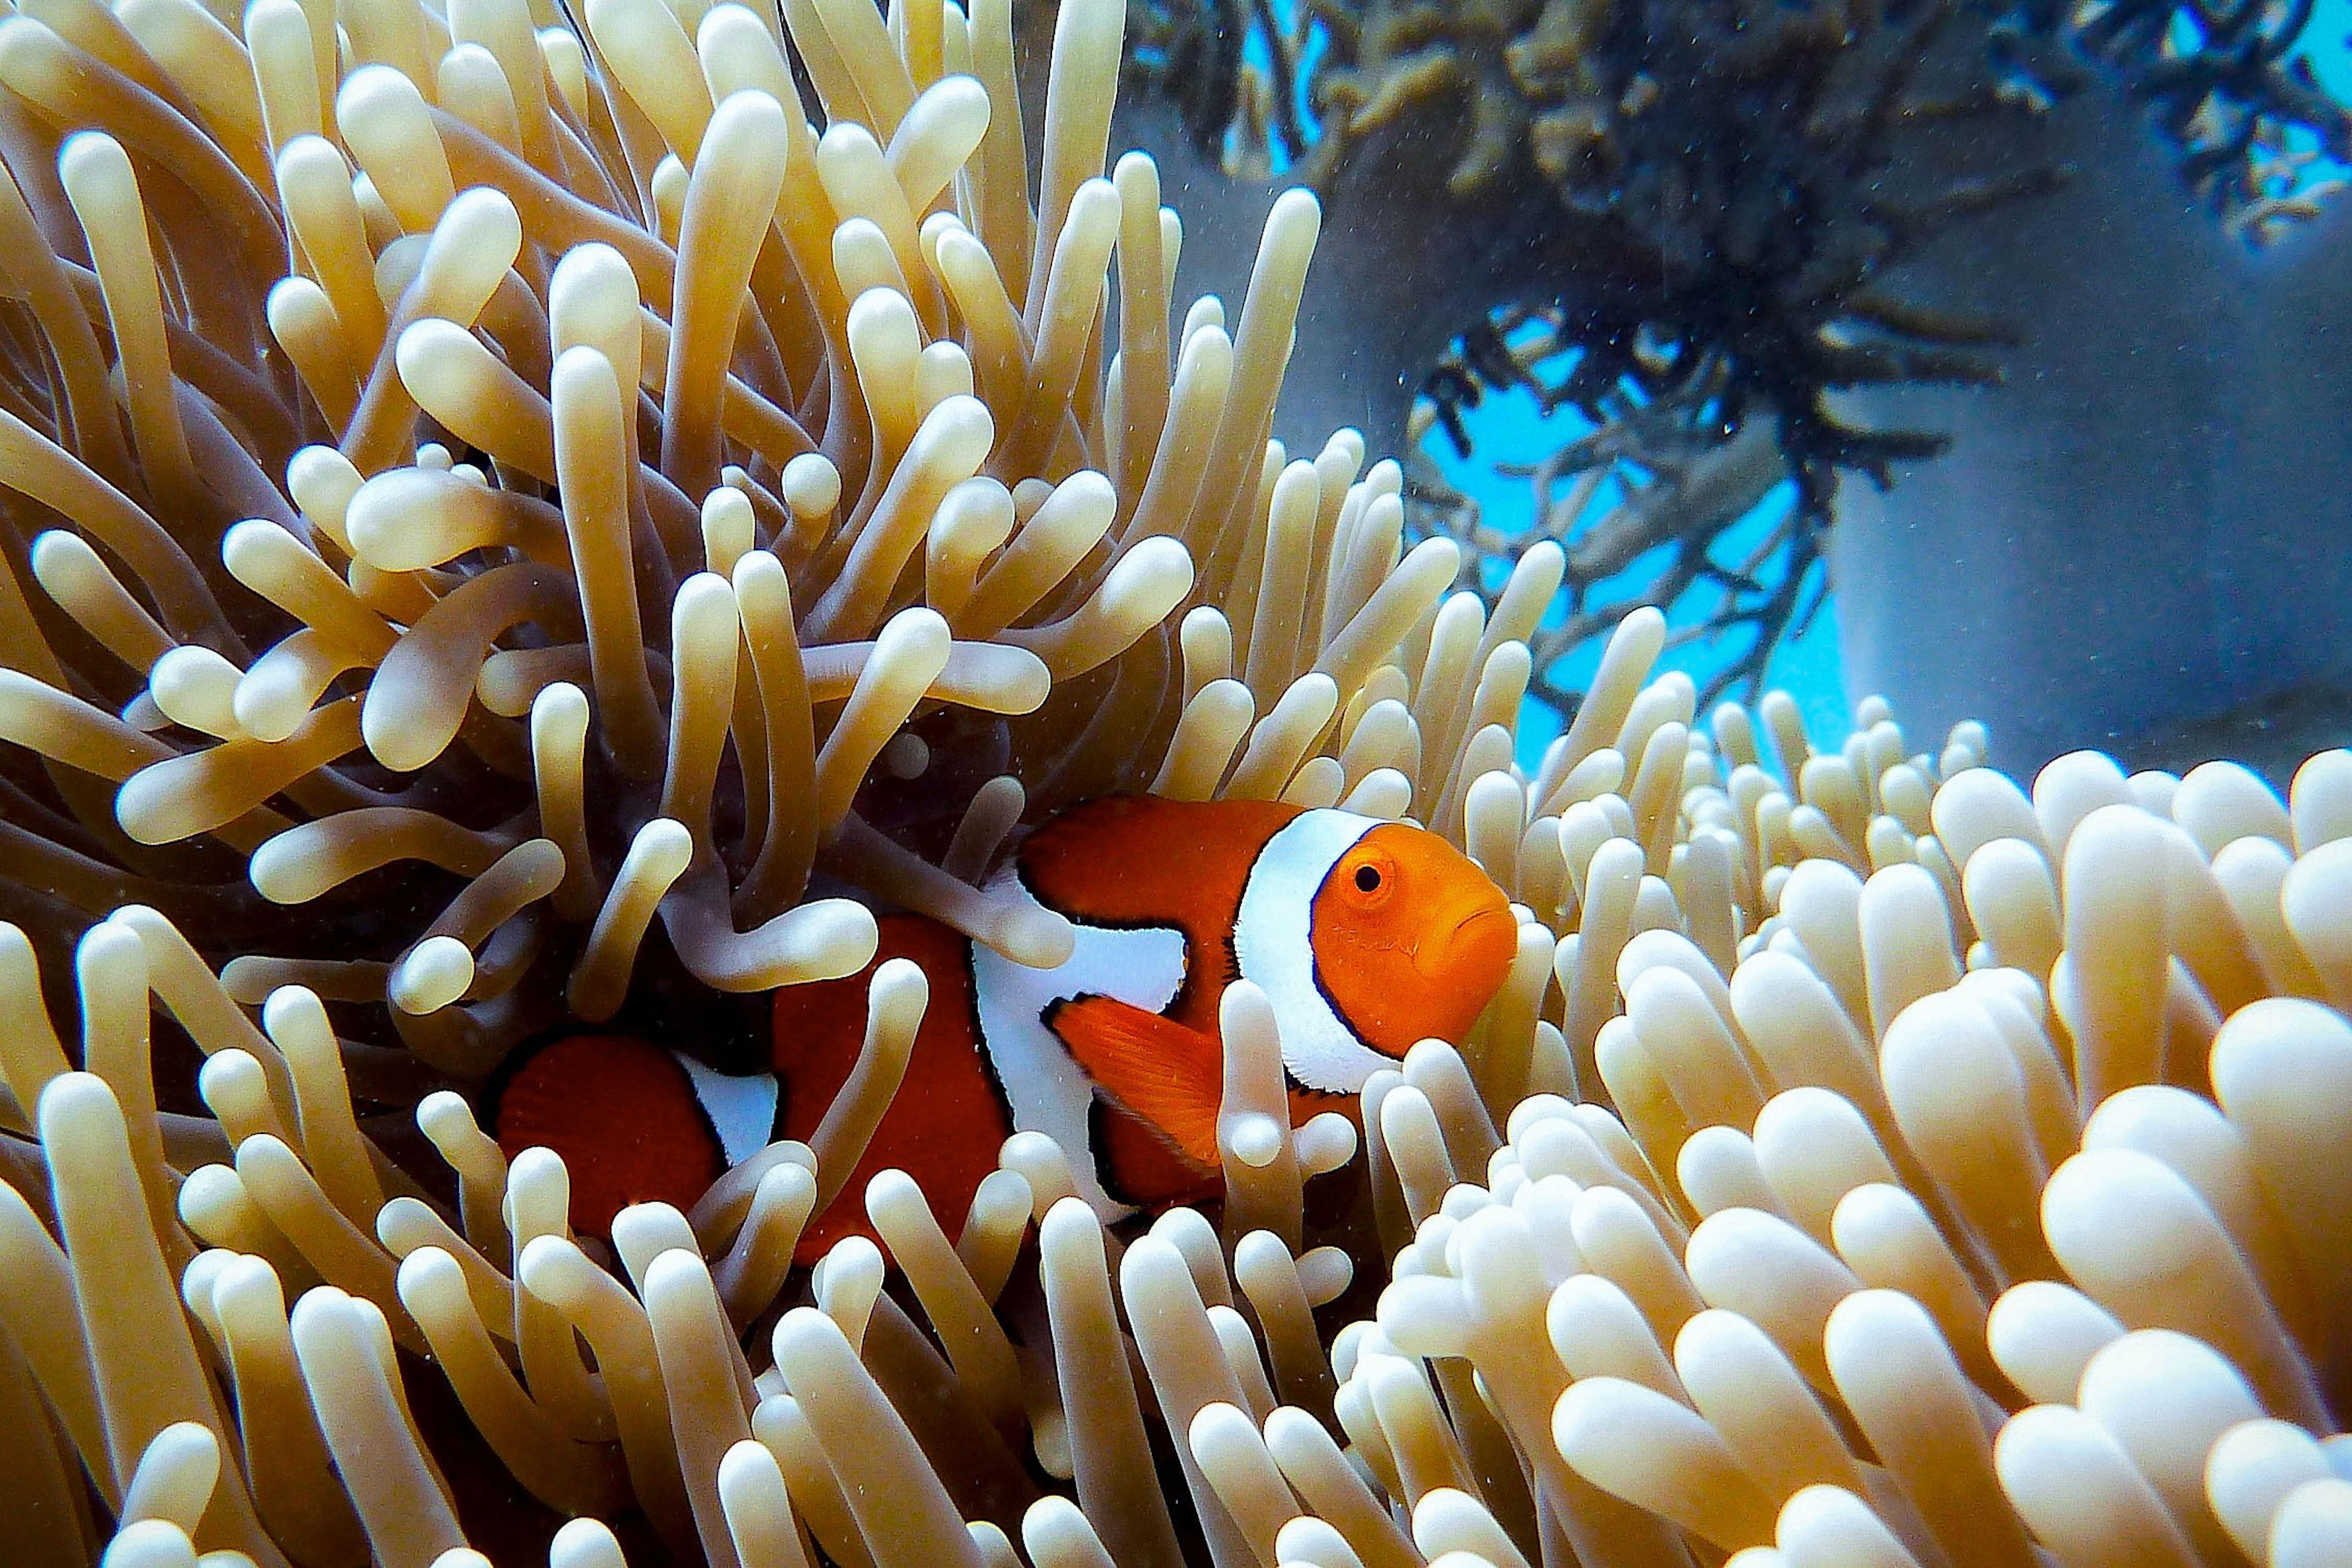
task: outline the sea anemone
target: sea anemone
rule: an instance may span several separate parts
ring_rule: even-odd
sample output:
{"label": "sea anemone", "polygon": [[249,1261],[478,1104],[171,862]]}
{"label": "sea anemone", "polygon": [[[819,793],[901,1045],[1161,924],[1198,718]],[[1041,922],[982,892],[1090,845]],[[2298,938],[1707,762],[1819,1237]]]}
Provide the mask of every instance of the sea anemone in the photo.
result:
{"label": "sea anemone", "polygon": [[[1165,281],[1181,237],[1143,159],[1103,180],[1118,9],[1075,7],[1062,26],[1034,214],[1003,11],[900,47],[857,8],[797,26],[830,123],[811,130],[777,36],[740,6],[692,18],[622,1],[590,16],[586,40],[507,6],[357,17],[349,76],[327,102],[300,16],[257,10],[251,55],[186,12],[166,42],[109,37],[123,70],[29,17],[9,35],[20,269],[7,421],[13,668],[0,700],[12,760],[12,911],[55,943],[123,903],[148,905],[230,965],[228,994],[249,1004],[292,982],[334,1003],[383,1002],[406,1049],[445,1073],[478,1078],[534,1027],[621,1008],[650,923],[685,977],[729,994],[856,972],[874,945],[862,905],[804,898],[814,869],[1033,959],[1068,940],[971,887],[1018,816],[1122,787],[1199,790],[1209,737],[1233,741],[1311,673],[1257,746],[1242,790],[1286,786],[1300,712],[1347,704],[1438,598],[1442,550],[1398,560],[1392,468],[1368,477],[1351,434],[1297,464],[1265,440],[1318,213],[1303,194],[1280,205],[1234,333],[1209,300],[1171,338]],[[250,64],[258,96],[225,88],[198,44]],[[1119,334],[1106,340],[1107,266],[1117,248]]]}
{"label": "sea anemone", "polygon": [[[320,10],[261,0],[240,38],[195,7],[159,1],[0,21],[6,278],[5,900],[0,942],[0,1508],[12,1563],[193,1564],[1037,1568],[1602,1564],[2032,1562],[2316,1562],[2342,1550],[2352,1134],[2352,754],[2314,758],[2285,803],[2239,768],[2130,777],[2086,752],[2012,785],[1970,725],[1919,755],[1877,703],[1840,752],[1814,753],[1786,697],[1698,717],[1654,609],[1621,623],[1573,722],[1530,775],[1512,761],[1532,634],[1565,569],[1556,546],[1528,551],[1489,615],[1444,540],[1404,549],[1401,473],[1346,431],[1298,463],[1266,439],[1317,209],[1278,201],[1234,331],[1207,300],[1171,331],[1167,278],[1181,233],[1139,157],[1102,181],[1121,20],[1102,0],[1061,8],[1032,199],[1006,6],[790,6],[787,37],[744,8],[597,0],[579,33],[516,4]],[[1118,789],[1328,804],[1423,821],[1469,850],[1520,911],[1511,974],[1467,1038],[1423,1044],[1365,1088],[1359,1122],[1290,1123],[1272,1013],[1246,982],[1225,993],[1222,1205],[1106,1230],[1050,1139],[1021,1133],[961,1216],[887,1172],[856,1194],[874,1229],[793,1270],[802,1228],[857,1161],[923,1010],[899,970],[875,973],[861,1069],[811,1144],[770,1145],[693,1206],[625,1208],[604,1243],[571,1235],[562,1162],[488,1138],[474,1097],[530,1034],[614,1016],[723,1057],[732,998],[863,967],[880,903],[925,911],[1019,959],[1068,942],[979,885],[1022,817]]]}

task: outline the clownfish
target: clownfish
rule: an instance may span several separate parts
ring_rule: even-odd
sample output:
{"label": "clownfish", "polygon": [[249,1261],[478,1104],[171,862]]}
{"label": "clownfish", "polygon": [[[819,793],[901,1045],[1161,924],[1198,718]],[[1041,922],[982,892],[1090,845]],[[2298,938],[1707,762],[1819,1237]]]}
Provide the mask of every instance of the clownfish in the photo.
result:
{"label": "clownfish", "polygon": [[571,1172],[573,1229],[601,1235],[623,1205],[658,1199],[686,1209],[727,1169],[776,1139],[808,1139],[849,1076],[862,1045],[872,968],[893,956],[919,963],[931,989],[901,1086],[840,1196],[803,1232],[797,1260],[811,1263],[843,1235],[867,1232],[858,1196],[872,1175],[894,1166],[912,1175],[941,1215],[961,1214],[1013,1131],[1046,1132],[1068,1152],[1079,1193],[1108,1220],[1213,1195],[1222,1179],[1214,1135],[1223,1080],[1218,1008],[1226,985],[1244,977],[1265,992],[1279,1031],[1295,1126],[1325,1109],[1350,1113],[1366,1079],[1427,1037],[1459,1041],[1500,988],[1515,955],[1517,924],[1503,893],[1476,865],[1433,832],[1345,812],[1255,801],[1194,803],[1116,795],[1073,806],[1031,833],[990,886],[1066,917],[1076,930],[1070,958],[1050,969],[1026,967],[921,916],[882,916],[876,960],[856,975],[776,991],[772,1012],[772,1072],[732,1076],[630,1035],[579,1034],[557,1039],[528,1058],[499,1090],[492,1124],[509,1157],[533,1144],[553,1148]]}

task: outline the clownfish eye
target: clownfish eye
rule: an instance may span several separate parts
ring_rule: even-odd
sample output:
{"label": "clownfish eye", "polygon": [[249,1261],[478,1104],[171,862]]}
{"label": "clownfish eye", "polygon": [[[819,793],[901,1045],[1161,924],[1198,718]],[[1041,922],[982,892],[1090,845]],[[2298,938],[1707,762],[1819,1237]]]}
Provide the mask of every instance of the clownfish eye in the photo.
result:
{"label": "clownfish eye", "polygon": [[1350,902],[1357,908],[1368,911],[1386,906],[1396,895],[1399,887],[1398,868],[1391,857],[1376,849],[1366,848],[1342,862],[1333,881],[1344,889]]}

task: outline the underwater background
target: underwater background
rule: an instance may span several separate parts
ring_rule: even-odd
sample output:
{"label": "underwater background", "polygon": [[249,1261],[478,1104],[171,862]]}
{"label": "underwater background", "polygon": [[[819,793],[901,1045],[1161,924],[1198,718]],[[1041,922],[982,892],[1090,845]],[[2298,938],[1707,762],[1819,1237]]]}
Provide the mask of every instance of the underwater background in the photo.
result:
{"label": "underwater background", "polygon": [[[1493,395],[1461,416],[1471,450],[1465,452],[1433,425],[1419,443],[1450,483],[1478,504],[1486,521],[1507,535],[1520,533],[1534,521],[1535,494],[1518,477],[1497,468],[1562,446],[1592,428],[1571,409],[1548,410],[1524,387]],[[1851,721],[1853,701],[1869,692],[1847,682],[1838,649],[1837,594],[1832,586],[1801,629],[1779,640],[1765,668],[1764,683],[1790,691],[1816,740],[1841,735]],[[2318,0],[2295,55],[2307,61],[2320,86],[2339,103],[2352,103],[2352,0]],[[2297,761],[2310,750],[2352,734],[2352,710],[2322,696],[2317,715],[2290,710],[2248,718],[2255,725],[2294,725],[2296,738],[2281,745],[2280,754]],[[1727,554],[1742,555],[1795,500],[1790,487],[1783,483],[1755,507],[1724,542]],[[1686,669],[1703,682],[1722,667],[1746,634],[1735,633],[1668,654],[1664,667]],[[1530,701],[1519,730],[1522,764],[1532,768],[1559,729],[1559,716],[1540,701]],[[2244,737],[2224,723],[2164,739],[2182,755],[2201,743],[2217,753],[2242,752]],[[2305,189],[2342,179],[2347,166],[2323,153],[2300,170],[2296,184]],[[1598,644],[1585,647],[1563,665],[1562,685],[1580,690],[1600,658]],[[2318,358],[2352,356],[2352,344],[2338,325],[2304,346],[2303,352]],[[1700,593],[1678,604],[1668,617],[1676,626],[1701,623],[1721,599]],[[2322,464],[2344,441],[2343,426],[2322,426],[2307,437],[2312,461]],[[1594,494],[1586,521],[1602,517],[1617,498],[1612,487]],[[2258,525],[2249,548],[2294,550],[2284,535],[2265,540]],[[1637,580],[1650,562],[1627,568],[1627,582]],[[2352,527],[2337,535],[2352,550]],[[2150,531],[2162,529],[2161,518],[2149,518]],[[2314,626],[2314,640],[2329,635]]]}
{"label": "underwater background", "polygon": [[[1872,690],[1937,723],[1981,710],[2003,760],[2027,767],[2087,738],[2168,765],[2221,746],[2277,771],[2345,731],[2345,673],[2334,651],[2342,525],[2339,254],[2347,59],[2342,5],[2227,10],[2127,5],[2078,6],[2062,25],[2093,66],[2047,51],[2055,12],[1897,11],[1934,63],[1885,79],[1918,103],[1841,148],[1818,116],[1853,85],[1794,55],[1774,68],[1734,63],[1788,15],[1733,6],[1682,41],[1670,6],[1589,35],[1619,68],[1577,66],[1575,6],[1464,15],[1372,6],[1198,22],[1181,4],[1150,10],[1134,68],[1180,118],[1181,133],[1130,108],[1157,145],[1187,137],[1240,188],[1297,173],[1348,206],[1397,201],[1478,242],[1377,235],[1423,288],[1336,310],[1362,363],[1306,364],[1286,403],[1414,431],[1416,525],[1446,528],[1482,557],[1489,587],[1532,537],[1570,546],[1569,636],[1539,649],[1525,746],[1556,732],[1613,613],[1655,597],[1675,627],[1668,658],[1711,692],[1784,677],[1818,729]],[[1937,141],[1938,91],[1986,94],[1987,118]],[[1446,344],[1438,323],[1485,300],[1492,314]],[[1741,204],[1777,214],[1765,246],[1739,232]],[[1407,419],[1382,382],[1391,369],[1422,397]],[[1349,130],[1336,150],[1318,112],[1337,103]],[[1604,78],[1638,89],[1613,106],[1591,97]],[[1778,442],[1790,482],[1775,486],[1761,447]],[[1538,180],[1507,138],[1529,128]],[[1328,56],[1335,26],[1352,29],[1344,65]]]}
{"label": "underwater background", "polygon": [[[1541,451],[1582,433],[1572,411],[1546,416],[1532,398],[1520,393],[1493,398],[1465,419],[1475,454],[1459,454],[1437,432],[1423,437],[1423,447],[1454,486],[1477,501],[1488,521],[1506,533],[1520,531],[1531,520],[1534,498],[1523,481],[1496,470],[1492,457],[1516,451]],[[1789,691],[1798,701],[1808,733],[1824,739],[1842,734],[1852,720],[1852,704],[1838,656],[1834,590],[1823,595],[1821,608],[1801,629],[1781,640],[1764,668],[1765,684]],[[1520,764],[1533,768],[1563,725],[1559,712],[1533,700],[1523,710],[1517,734]],[[1795,501],[1789,486],[1776,487],[1727,542],[1727,549],[1740,553]],[[1678,650],[1666,664],[1705,680],[1723,664],[1726,652],[1708,642]],[[1595,643],[1564,662],[1559,679],[1572,689],[1582,689],[1597,668],[1602,648]],[[1670,621],[1701,622],[1714,608],[1701,597],[1681,607]],[[1616,498],[1598,492],[1591,504],[1596,517]]]}

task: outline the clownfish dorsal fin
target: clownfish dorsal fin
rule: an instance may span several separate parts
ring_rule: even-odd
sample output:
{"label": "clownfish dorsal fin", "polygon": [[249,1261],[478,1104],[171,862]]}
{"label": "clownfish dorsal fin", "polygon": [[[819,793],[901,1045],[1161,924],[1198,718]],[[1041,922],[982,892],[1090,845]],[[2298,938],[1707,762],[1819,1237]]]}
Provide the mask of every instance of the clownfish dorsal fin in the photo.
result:
{"label": "clownfish dorsal fin", "polygon": [[1204,1010],[1183,1016],[1202,1026],[1214,1020],[1214,991],[1226,980],[1235,919],[1253,865],[1270,837],[1302,813],[1297,805],[1258,801],[1181,802],[1145,796],[1105,796],[1074,806],[1044,825],[1023,844],[1019,855],[1019,879],[1036,901],[1083,924],[1116,928],[1160,927],[1182,931],[1192,973],[1215,981],[1199,997]]}
{"label": "clownfish dorsal fin", "polygon": [[1045,1020],[1090,1077],[1124,1109],[1156,1129],[1186,1158],[1211,1170],[1219,1164],[1216,1131],[1222,1099],[1223,1061],[1220,1041],[1211,1035],[1108,995],[1088,994],[1056,1005]]}

